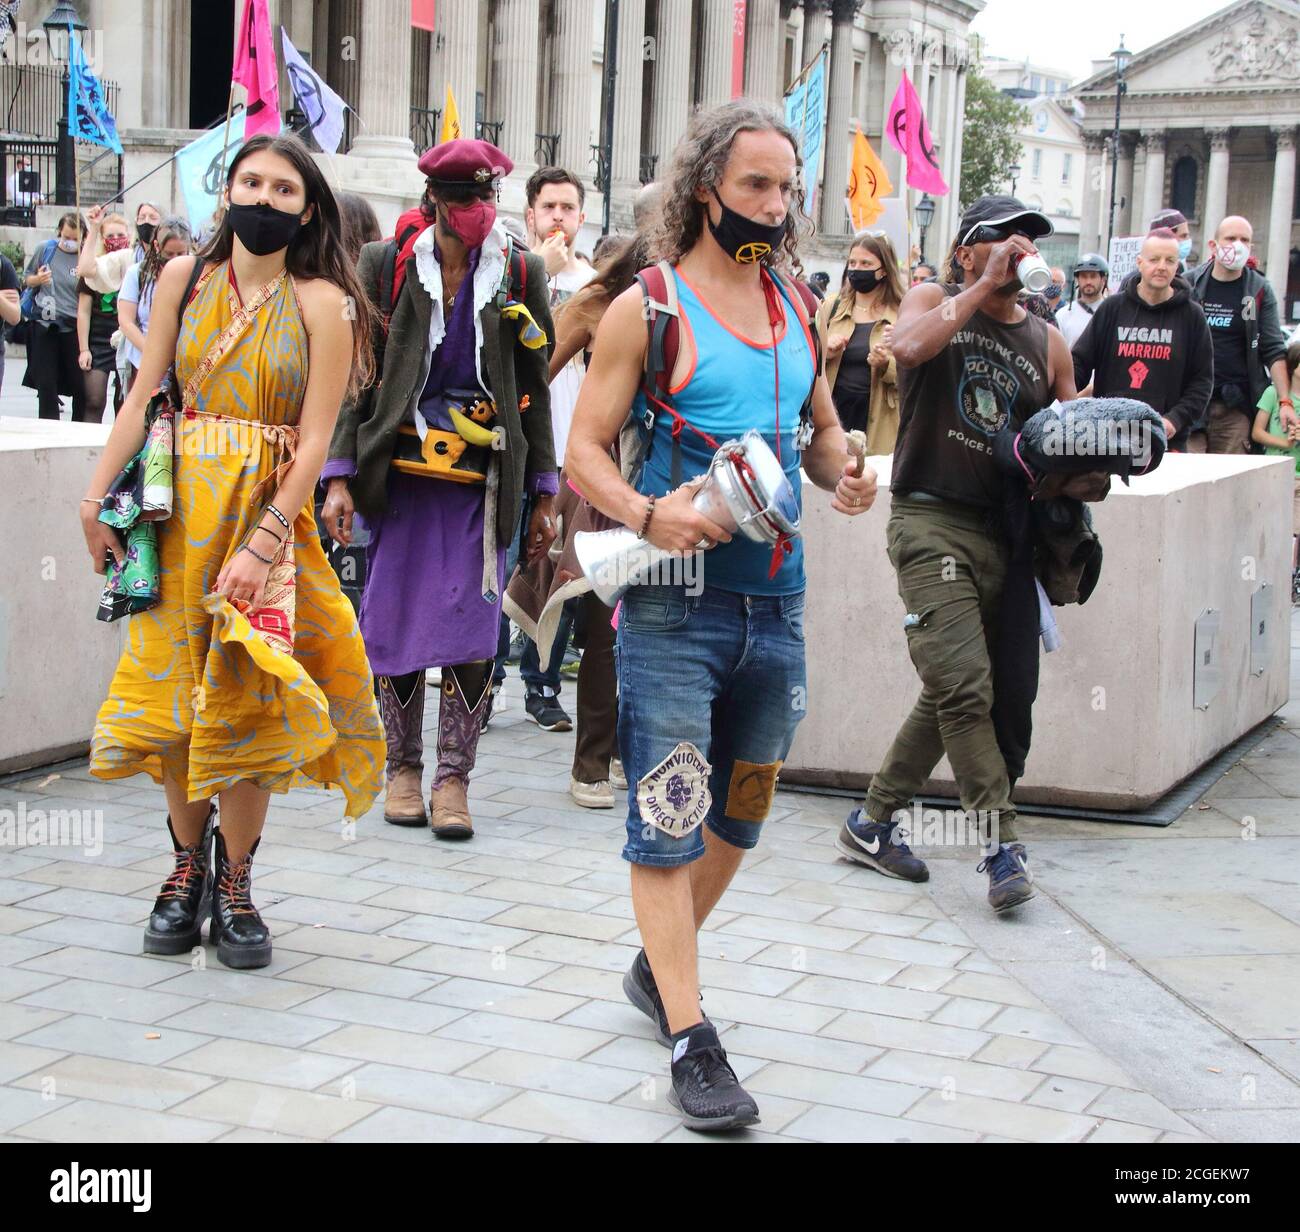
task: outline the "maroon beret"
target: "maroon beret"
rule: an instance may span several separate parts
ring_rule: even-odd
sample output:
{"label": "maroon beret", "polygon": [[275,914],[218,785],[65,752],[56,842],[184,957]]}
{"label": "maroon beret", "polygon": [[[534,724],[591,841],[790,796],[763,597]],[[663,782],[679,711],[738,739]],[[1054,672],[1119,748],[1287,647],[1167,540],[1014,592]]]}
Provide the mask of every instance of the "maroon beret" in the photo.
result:
{"label": "maroon beret", "polygon": [[456,138],[433,146],[420,157],[418,167],[423,174],[443,184],[478,186],[491,183],[513,171],[513,164],[507,155],[490,142],[476,139]]}

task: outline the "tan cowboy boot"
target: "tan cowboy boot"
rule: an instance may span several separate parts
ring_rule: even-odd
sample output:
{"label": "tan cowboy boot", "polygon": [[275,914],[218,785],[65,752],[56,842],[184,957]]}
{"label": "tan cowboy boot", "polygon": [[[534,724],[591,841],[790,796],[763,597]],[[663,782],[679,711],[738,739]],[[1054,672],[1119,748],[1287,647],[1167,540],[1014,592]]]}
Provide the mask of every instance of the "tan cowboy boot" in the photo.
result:
{"label": "tan cowboy boot", "polygon": [[384,818],[391,824],[411,826],[423,826],[427,820],[422,796],[420,770],[412,766],[399,766],[388,781],[385,799]]}
{"label": "tan cowboy boot", "polygon": [[467,839],[473,836],[473,826],[468,807],[466,785],[460,778],[448,778],[441,784],[431,788],[429,805],[430,825],[435,837],[441,839]]}

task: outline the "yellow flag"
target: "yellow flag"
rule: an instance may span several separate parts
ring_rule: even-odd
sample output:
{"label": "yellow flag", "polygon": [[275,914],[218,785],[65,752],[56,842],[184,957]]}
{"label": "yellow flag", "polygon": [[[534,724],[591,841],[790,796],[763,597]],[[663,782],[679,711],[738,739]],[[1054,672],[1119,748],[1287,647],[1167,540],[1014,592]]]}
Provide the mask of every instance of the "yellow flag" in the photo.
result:
{"label": "yellow flag", "polygon": [[894,190],[883,165],[858,126],[855,136],[850,178],[847,194],[852,224],[856,231],[869,226],[883,213],[882,200]]}
{"label": "yellow flag", "polygon": [[450,85],[448,84],[440,134],[440,143],[448,140],[461,138],[462,134],[461,126],[457,106]]}

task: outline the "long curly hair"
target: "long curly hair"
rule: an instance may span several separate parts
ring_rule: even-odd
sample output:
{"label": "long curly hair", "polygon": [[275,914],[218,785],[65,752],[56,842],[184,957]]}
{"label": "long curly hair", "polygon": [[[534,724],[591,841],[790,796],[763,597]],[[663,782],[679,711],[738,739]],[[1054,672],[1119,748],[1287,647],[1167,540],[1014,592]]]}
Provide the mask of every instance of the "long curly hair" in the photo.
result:
{"label": "long curly hair", "polygon": [[767,106],[742,98],[694,113],[684,139],[677,145],[665,179],[661,205],[652,223],[648,238],[651,258],[676,263],[695,245],[705,228],[706,206],[694,196],[698,187],[713,188],[720,184],[738,133],[775,131],[788,140],[796,154],[796,180],[781,242],[764,262],[801,277],[802,269],[796,250],[801,237],[812,232],[812,221],[805,210],[804,165],[797,138],[778,113]]}

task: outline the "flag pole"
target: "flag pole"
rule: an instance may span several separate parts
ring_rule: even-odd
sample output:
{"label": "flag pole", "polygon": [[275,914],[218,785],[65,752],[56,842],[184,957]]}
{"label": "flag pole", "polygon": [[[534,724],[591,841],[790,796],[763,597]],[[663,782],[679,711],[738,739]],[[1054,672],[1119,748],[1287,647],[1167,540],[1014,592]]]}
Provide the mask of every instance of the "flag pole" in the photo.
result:
{"label": "flag pole", "polygon": [[226,170],[226,163],[230,125],[233,108],[235,83],[232,78],[228,95],[228,104],[224,127],[222,152],[220,166],[223,177]]}

